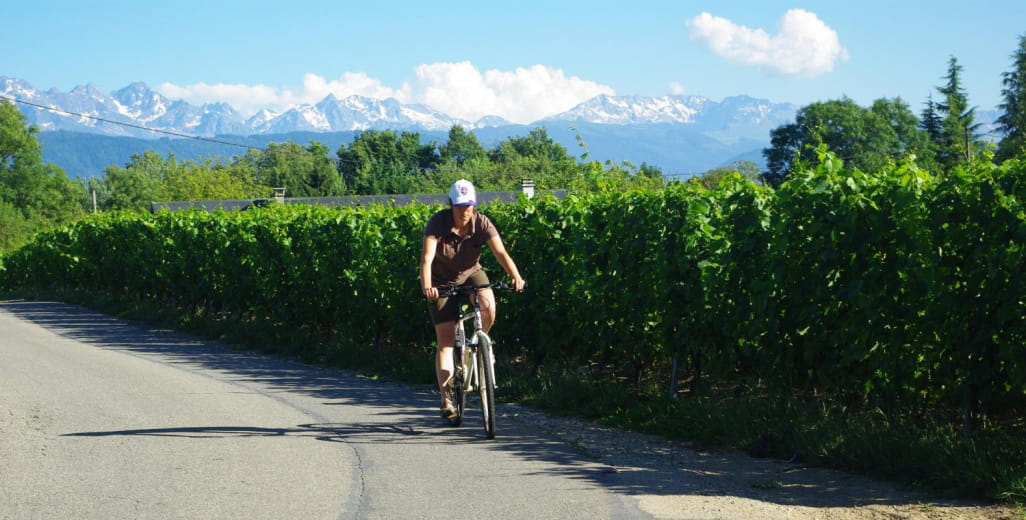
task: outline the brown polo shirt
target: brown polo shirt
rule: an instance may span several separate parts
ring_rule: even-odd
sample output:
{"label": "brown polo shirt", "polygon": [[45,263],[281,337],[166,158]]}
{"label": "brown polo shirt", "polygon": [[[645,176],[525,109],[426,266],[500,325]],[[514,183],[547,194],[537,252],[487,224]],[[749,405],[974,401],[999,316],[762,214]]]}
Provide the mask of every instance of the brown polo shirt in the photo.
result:
{"label": "brown polo shirt", "polygon": [[475,210],[469,233],[463,237],[454,231],[454,222],[452,209],[447,209],[438,212],[430,218],[424,230],[424,237],[433,236],[438,238],[435,256],[431,267],[432,285],[436,287],[452,283],[463,284],[471,274],[481,268],[479,261],[483,247],[487,241],[499,234],[489,218]]}

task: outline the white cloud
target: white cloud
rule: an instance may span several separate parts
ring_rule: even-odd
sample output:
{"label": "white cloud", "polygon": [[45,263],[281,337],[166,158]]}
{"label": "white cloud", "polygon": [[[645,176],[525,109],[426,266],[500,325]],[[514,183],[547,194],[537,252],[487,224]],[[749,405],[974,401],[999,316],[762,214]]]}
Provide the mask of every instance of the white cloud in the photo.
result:
{"label": "white cloud", "polygon": [[317,75],[308,73],[304,76],[303,85],[304,89],[300,97],[300,102],[312,104],[320,101],[329,94],[334,94],[337,98],[342,99],[354,95],[378,99],[394,98],[398,96],[399,92],[382,84],[379,80],[370,77],[363,73],[352,73],[346,72],[336,80],[328,81]]}
{"label": "white cloud", "polygon": [[165,83],[157,87],[157,91],[168,98],[184,100],[196,105],[214,102],[226,102],[242,112],[248,114],[265,107],[279,107],[283,98],[291,97],[291,92],[282,92],[277,89],[263,85],[221,84],[209,85],[203,82],[186,86],[180,86],[169,83]]}
{"label": "white cloud", "polygon": [[185,100],[193,104],[201,104],[215,102],[226,102],[245,114],[249,115],[261,109],[281,110],[293,105],[317,103],[329,94],[333,94],[339,98],[355,95],[381,99],[398,96],[398,91],[384,86],[381,82],[362,73],[345,73],[337,79],[329,81],[314,74],[306,74],[302,82],[303,88],[297,92],[287,88],[277,88],[264,85],[222,84],[209,85],[203,82],[186,86],[180,86],[169,83],[163,83],[156,90],[168,98]]}
{"label": "white cloud", "polygon": [[848,59],[847,50],[841,45],[836,31],[828,26],[813,13],[800,9],[791,9],[785,13],[779,24],[778,34],[770,35],[762,30],[737,25],[725,18],[717,17],[705,12],[687,22],[690,38],[704,43],[713,53],[734,63],[759,66],[770,72],[784,75],[813,77],[831,71],[836,63]]}
{"label": "white cloud", "polygon": [[670,90],[671,94],[676,95],[683,95],[687,93],[687,89],[679,82],[674,81],[670,83]]}
{"label": "white cloud", "polygon": [[186,86],[165,83],[156,89],[171,99],[183,99],[194,104],[225,101],[247,115],[263,108],[280,110],[296,104],[314,104],[330,93],[341,99],[353,95],[379,99],[394,98],[404,103],[420,103],[452,116],[473,121],[487,115],[496,115],[516,123],[528,123],[571,108],[599,94],[616,94],[611,87],[574,77],[567,77],[563,71],[540,65],[508,71],[496,70],[481,71],[468,61],[454,63],[437,63],[418,66],[414,71],[414,77],[397,88],[390,87],[363,73],[345,73],[335,80],[329,80],[314,74],[304,75],[301,89],[277,88],[260,85],[253,86],[200,83]]}
{"label": "white cloud", "polygon": [[610,87],[575,77],[567,77],[563,71],[540,65],[508,71],[496,70],[480,71],[468,61],[456,63],[438,63],[416,67],[414,81],[405,85],[403,101],[421,103],[452,116],[472,120],[488,115],[497,115],[516,123],[527,123],[570,109],[584,101],[600,94],[614,95],[614,90]]}

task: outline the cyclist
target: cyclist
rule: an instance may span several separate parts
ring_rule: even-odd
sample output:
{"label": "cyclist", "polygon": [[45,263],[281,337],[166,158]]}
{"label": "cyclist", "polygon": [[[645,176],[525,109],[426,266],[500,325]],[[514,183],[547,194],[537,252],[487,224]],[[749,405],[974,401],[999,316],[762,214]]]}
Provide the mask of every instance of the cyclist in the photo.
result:
{"label": "cyclist", "polygon": [[[430,218],[424,230],[420,274],[422,289],[428,302],[438,346],[435,363],[437,380],[442,399],[441,414],[443,418],[451,418],[457,413],[450,397],[450,382],[454,371],[452,350],[455,342],[455,324],[460,303],[457,298],[440,298],[437,287],[454,283],[458,285],[477,285],[490,283],[479,262],[483,246],[486,244],[511,279],[513,288],[518,292],[523,291],[525,284],[513,260],[505,248],[498,232],[488,217],[477,211],[476,190],[470,181],[461,178],[452,185],[449,192],[450,208],[438,212]],[[495,301],[492,289],[481,289],[478,294],[483,329],[487,332],[495,321]]]}

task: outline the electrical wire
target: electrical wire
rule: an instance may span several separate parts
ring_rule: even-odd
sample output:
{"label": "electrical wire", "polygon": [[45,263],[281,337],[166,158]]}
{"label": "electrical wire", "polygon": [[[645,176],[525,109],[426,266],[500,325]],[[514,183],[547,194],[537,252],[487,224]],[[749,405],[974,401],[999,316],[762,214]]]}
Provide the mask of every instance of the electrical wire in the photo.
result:
{"label": "electrical wire", "polygon": [[165,134],[183,138],[191,139],[244,148],[262,151],[266,151],[265,148],[235,143],[197,136],[150,128],[138,125],[106,119],[86,114],[73,112],[53,107],[38,104],[10,97],[4,95],[0,95],[0,99],[4,99],[18,103],[31,106],[38,108],[60,113],[87,118],[107,123],[129,127],[151,132]]}
{"label": "electrical wire", "polygon": [[[3,95],[0,95],[0,99],[5,99],[13,102],[35,107],[41,109],[81,117],[112,124],[129,127],[151,132],[164,134],[179,137],[256,150],[263,151],[269,151],[265,148],[229,142],[225,141],[146,127],[139,125],[111,120],[90,115],[66,110],[34,103]],[[663,174],[664,177],[692,177],[696,175],[692,173],[672,173],[668,174]],[[334,159],[336,163],[362,164],[362,161],[345,159],[339,158]]]}

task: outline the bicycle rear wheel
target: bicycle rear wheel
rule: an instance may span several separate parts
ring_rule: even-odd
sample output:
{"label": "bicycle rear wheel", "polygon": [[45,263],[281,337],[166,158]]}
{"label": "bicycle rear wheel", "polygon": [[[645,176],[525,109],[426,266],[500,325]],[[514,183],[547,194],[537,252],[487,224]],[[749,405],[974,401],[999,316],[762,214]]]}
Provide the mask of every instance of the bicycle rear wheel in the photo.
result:
{"label": "bicycle rear wheel", "polygon": [[496,430],[495,389],[494,364],[493,360],[492,341],[484,332],[478,332],[476,336],[478,352],[477,361],[479,392],[483,415],[486,439],[494,439]]}

